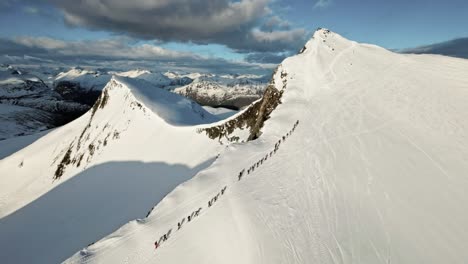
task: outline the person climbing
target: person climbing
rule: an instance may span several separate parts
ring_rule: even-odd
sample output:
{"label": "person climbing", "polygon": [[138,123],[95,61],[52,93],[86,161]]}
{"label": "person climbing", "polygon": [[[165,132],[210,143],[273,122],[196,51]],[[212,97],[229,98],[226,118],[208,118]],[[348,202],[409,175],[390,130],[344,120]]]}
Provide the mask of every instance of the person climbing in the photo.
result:
{"label": "person climbing", "polygon": [[240,181],[244,174],[245,170],[244,168],[239,174],[238,178],[239,176],[239,181]]}

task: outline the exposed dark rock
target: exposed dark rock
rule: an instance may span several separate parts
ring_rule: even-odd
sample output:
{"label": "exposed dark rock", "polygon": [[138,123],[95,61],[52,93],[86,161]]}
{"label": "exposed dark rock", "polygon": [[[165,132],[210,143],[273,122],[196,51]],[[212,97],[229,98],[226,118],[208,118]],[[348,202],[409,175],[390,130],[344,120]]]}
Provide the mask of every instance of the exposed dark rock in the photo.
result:
{"label": "exposed dark rock", "polygon": [[72,162],[71,158],[72,150],[72,145],[70,145],[70,146],[66,152],[60,163],[58,165],[54,175],[54,180],[58,179],[62,176],[65,171],[65,168]]}
{"label": "exposed dark rock", "polygon": [[60,81],[55,84],[54,90],[59,94],[66,100],[71,101],[90,106],[94,105],[94,103],[100,95],[101,91],[85,87],[81,87],[79,83],[75,82],[65,81]]}
{"label": "exposed dark rock", "polygon": [[[197,132],[201,133],[205,132],[209,138],[220,140],[224,138],[231,142],[235,142],[241,140],[236,136],[230,136],[236,129],[249,129],[249,136],[246,141],[248,141],[257,139],[261,134],[261,129],[263,126],[265,121],[269,119],[270,115],[277,106],[281,103],[281,99],[283,92],[276,89],[273,80],[267,87],[261,100],[257,101],[246,109],[241,115],[222,124],[214,127],[201,129]],[[283,80],[283,89],[286,85],[286,79],[287,74],[282,72],[281,77]]]}

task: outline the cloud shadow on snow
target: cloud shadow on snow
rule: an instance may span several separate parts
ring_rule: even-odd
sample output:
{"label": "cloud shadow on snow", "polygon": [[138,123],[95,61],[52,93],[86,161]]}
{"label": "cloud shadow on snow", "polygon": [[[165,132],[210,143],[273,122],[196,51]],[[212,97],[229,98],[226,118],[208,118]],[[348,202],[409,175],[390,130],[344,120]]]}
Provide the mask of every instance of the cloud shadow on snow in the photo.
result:
{"label": "cloud shadow on snow", "polygon": [[183,165],[170,165],[165,163],[113,162],[99,165],[90,168],[60,185],[24,207],[0,220],[0,258],[3,263],[57,263],[63,261],[79,250],[111,233],[126,223],[132,220],[145,217],[148,211],[178,185],[212,164],[213,158],[192,169]]}

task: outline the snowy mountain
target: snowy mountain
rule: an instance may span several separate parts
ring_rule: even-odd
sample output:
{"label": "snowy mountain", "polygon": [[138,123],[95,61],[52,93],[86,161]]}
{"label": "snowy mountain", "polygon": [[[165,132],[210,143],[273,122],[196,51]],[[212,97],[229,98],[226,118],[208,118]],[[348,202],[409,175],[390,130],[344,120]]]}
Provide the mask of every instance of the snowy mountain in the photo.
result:
{"label": "snowy mountain", "polygon": [[192,101],[149,85],[147,81],[117,77],[111,79],[90,111],[76,120],[45,135],[27,147],[0,161],[0,260],[7,263],[204,263],[464,263],[468,257],[467,214],[464,209],[468,202],[466,172],[468,168],[468,104],[468,61],[441,56],[397,54],[373,45],[356,43],[327,30],[317,31],[299,54],[283,61],[266,87],[262,98],[255,101],[249,107],[225,120],[214,123],[217,119]]}
{"label": "snowy mountain", "polygon": [[[220,77],[213,74],[188,73],[184,74],[176,73],[159,73],[141,69],[122,71],[93,70],[76,67],[56,73],[61,68],[49,68],[41,66],[36,66],[25,69],[5,65],[0,68],[0,104],[10,104],[10,106],[1,106],[3,115],[0,119],[3,128],[0,129],[0,140],[20,135],[27,135],[62,125],[73,120],[90,109],[101,94],[104,87],[114,75],[136,79],[143,81],[157,89],[161,88],[172,92],[181,87],[190,85],[194,80],[189,77],[199,77],[207,85],[198,90],[190,88],[178,90],[180,94],[184,95],[200,103],[217,107],[224,106],[236,109],[245,106],[258,99],[264,86],[259,82],[264,81],[261,76],[249,75],[224,75]],[[194,83],[200,83],[199,79]]]}
{"label": "snowy mountain", "polygon": [[238,109],[242,108],[259,99],[263,93],[267,82],[260,78],[257,79],[244,76],[235,77],[231,76],[202,76],[197,78],[191,83],[182,87],[174,89],[174,92],[180,94],[193,100],[202,105],[218,107],[223,106]]}
{"label": "snowy mountain", "polygon": [[56,263],[64,260],[78,250],[112,232],[129,221],[146,215],[148,211],[176,186],[211,164],[224,146],[195,131],[205,124],[219,120],[194,102],[180,96],[154,87],[147,82],[115,76],[106,86],[97,102],[90,111],[76,120],[47,134],[22,150],[0,160],[0,249],[0,258],[3,263]]}
{"label": "snowy mountain", "polygon": [[85,105],[92,106],[96,100],[101,95],[102,90],[112,77],[112,75],[105,72],[87,70],[77,67],[64,72],[59,73],[56,77],[53,86],[54,86],[54,90],[67,100],[78,102]]}
{"label": "snowy mountain", "polygon": [[[153,209],[147,218],[132,221],[113,233],[73,255],[66,263],[372,263],[464,263],[467,258],[468,233],[461,231],[467,229],[468,217],[464,209],[468,202],[466,174],[468,170],[467,106],[468,92],[468,61],[431,55],[418,56],[397,54],[373,45],[355,43],[327,30],[318,30],[299,55],[286,59],[279,67],[267,92],[272,96],[251,106],[269,113],[267,119],[257,111],[251,112],[252,120],[263,121],[260,137],[254,141],[230,144],[212,165],[172,191]],[[243,123],[239,119],[247,110],[217,127],[225,127],[225,136],[238,132],[229,125]],[[122,202],[114,212],[120,212],[127,202]],[[208,129],[201,129],[201,135],[211,135]]]}
{"label": "snowy mountain", "polygon": [[260,98],[266,83],[264,76],[248,75],[222,75],[195,73],[179,73],[171,72],[161,73],[140,69],[121,72],[119,71],[112,71],[106,72],[86,70],[79,68],[72,68],[70,71],[60,73],[57,77],[54,84],[55,90],[65,98],[71,100],[85,104],[92,105],[100,94],[101,90],[113,75],[143,80],[157,87],[178,93],[191,99],[202,105],[213,106],[225,106],[237,109],[243,107]]}
{"label": "snowy mountain", "polygon": [[160,88],[164,88],[168,86],[171,86],[172,82],[172,80],[161,73],[154,73],[150,71],[146,70],[130,70],[132,71],[121,72],[117,72],[115,73],[116,75],[125,77],[134,78],[147,81],[155,86]]}

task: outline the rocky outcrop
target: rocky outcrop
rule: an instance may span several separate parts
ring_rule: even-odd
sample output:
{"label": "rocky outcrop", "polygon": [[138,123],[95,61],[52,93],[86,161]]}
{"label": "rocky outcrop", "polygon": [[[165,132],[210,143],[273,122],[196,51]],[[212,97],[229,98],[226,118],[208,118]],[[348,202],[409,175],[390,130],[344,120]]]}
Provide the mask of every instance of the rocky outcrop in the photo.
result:
{"label": "rocky outcrop", "polygon": [[[271,114],[281,102],[281,98],[284,90],[286,87],[286,81],[287,73],[281,71],[281,66],[277,68],[273,76],[280,73],[280,77],[283,83],[281,89],[277,89],[277,85],[275,84],[274,77],[265,90],[262,98],[251,105],[236,117],[220,125],[208,128],[199,129],[198,133],[205,133],[209,138],[221,141],[225,139],[230,142],[245,141],[254,140],[261,136],[261,130],[266,120],[268,120]],[[239,129],[242,130],[248,130],[248,136],[245,138],[241,138],[234,132]]]}

